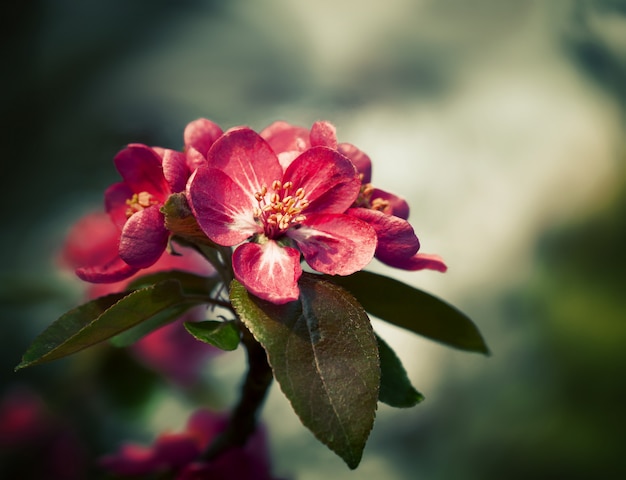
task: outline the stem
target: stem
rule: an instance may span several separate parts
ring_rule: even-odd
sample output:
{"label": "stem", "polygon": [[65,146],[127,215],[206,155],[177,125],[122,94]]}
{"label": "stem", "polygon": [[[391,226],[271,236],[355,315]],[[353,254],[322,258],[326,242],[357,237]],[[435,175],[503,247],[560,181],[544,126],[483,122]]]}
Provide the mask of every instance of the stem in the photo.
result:
{"label": "stem", "polygon": [[208,448],[200,457],[205,460],[210,460],[214,459],[224,452],[233,447],[239,447],[244,445],[251,434],[255,433],[257,422],[257,414],[263,403],[273,378],[273,373],[268,363],[265,351],[244,326],[242,342],[246,348],[248,363],[248,371],[243,385],[240,399],[233,411],[227,428]]}

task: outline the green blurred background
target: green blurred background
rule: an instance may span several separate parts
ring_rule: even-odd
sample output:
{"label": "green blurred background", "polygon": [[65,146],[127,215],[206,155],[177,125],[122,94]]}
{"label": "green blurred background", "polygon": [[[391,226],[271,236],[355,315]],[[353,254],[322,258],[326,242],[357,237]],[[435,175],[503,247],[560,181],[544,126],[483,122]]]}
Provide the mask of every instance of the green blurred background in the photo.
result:
{"label": "green blurred background", "polygon": [[[262,414],[269,430],[275,473],[299,479],[383,478],[388,479],[625,478],[626,318],[626,177],[624,169],[624,101],[626,97],[626,1],[401,0],[373,3],[359,1],[147,0],[34,0],[3,7],[2,73],[2,230],[0,258],[1,395],[26,387],[40,396],[50,412],[80,438],[86,465],[127,438],[147,441],[163,428],[180,429],[196,400],[226,407],[233,400],[244,367],[241,352],[221,356],[207,365],[207,391],[181,392],[158,379],[124,352],[103,346],[53,364],[12,373],[34,335],[81,299],[80,283],[56,269],[55,256],[70,225],[85,212],[101,207],[104,188],[119,179],[110,160],[126,143],[138,142],[179,149],[186,122],[207,116],[225,128],[246,123],[257,130],[278,119],[307,126],[322,118],[335,123],[340,141],[353,142],[373,158],[375,185],[407,197],[412,207],[411,219],[425,252],[442,254],[450,268],[446,274],[397,272],[373,263],[371,267],[449,300],[475,319],[494,354],[488,358],[451,350],[374,321],[376,330],[396,349],[426,402],[408,411],[381,407],[360,468],[353,472],[302,427],[275,385]],[[0,477],[40,478],[16,467],[16,455],[0,454]],[[85,466],[85,479],[98,476]]]}

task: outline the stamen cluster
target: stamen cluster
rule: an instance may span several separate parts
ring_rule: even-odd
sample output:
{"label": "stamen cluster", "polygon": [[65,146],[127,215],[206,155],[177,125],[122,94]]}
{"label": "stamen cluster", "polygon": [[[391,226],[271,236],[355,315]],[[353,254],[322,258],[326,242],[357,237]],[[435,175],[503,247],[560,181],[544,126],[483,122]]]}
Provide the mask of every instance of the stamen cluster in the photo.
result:
{"label": "stamen cluster", "polygon": [[290,228],[296,226],[307,218],[301,212],[309,205],[309,201],[305,197],[306,193],[304,188],[300,187],[292,194],[288,193],[293,189],[293,183],[289,181],[282,184],[280,180],[275,180],[272,184],[271,188],[274,192],[269,192],[267,186],[263,185],[261,191],[255,192],[254,196],[258,203],[253,212],[255,221],[259,221],[263,226],[265,235],[269,238],[276,238]]}
{"label": "stamen cluster", "polygon": [[126,211],[126,215],[128,219],[133,214],[141,211],[149,206],[158,204],[159,202],[154,199],[152,195],[149,192],[143,191],[142,192],[133,194],[132,197],[126,200],[126,204],[128,207]]}
{"label": "stamen cluster", "polygon": [[369,209],[379,211],[383,213],[390,214],[391,205],[389,201],[379,197],[371,198],[376,188],[370,183],[363,183],[356,201],[355,202],[355,206]]}

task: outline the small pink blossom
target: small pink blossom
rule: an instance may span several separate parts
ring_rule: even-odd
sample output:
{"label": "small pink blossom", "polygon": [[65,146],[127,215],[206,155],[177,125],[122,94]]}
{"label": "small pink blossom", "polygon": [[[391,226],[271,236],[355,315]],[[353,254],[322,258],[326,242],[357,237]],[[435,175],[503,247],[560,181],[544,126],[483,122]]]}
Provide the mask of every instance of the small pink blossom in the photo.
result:
{"label": "small pink blossom", "polygon": [[310,148],[321,145],[335,149],[350,159],[356,167],[361,177],[361,189],[357,198],[347,214],[367,222],[373,227],[377,235],[377,246],[375,256],[378,260],[392,267],[410,270],[430,269],[445,272],[447,268],[440,256],[418,253],[420,244],[412,226],[408,223],[409,205],[404,199],[392,193],[375,188],[371,183],[372,165],[370,158],[354,145],[347,143],[338,143],[334,126],[328,122],[323,121],[315,122],[310,131],[303,127],[294,126],[285,122],[279,121],[273,123],[262,131],[261,135],[270,145],[285,168],[298,155]]}
{"label": "small pink blossom", "polygon": [[361,182],[354,166],[346,157],[327,147],[312,147],[296,157],[284,170],[276,155],[265,140],[249,128],[241,127],[225,133],[210,149],[207,156],[207,166],[198,168],[188,182],[187,195],[199,225],[208,237],[218,245],[229,246],[239,245],[232,256],[234,276],[253,294],[275,303],[286,303],[299,297],[298,280],[301,275],[300,253],[314,270],[331,275],[347,275],[363,268],[372,259],[376,244],[375,232],[367,223],[344,213],[358,196]]}
{"label": "small pink blossom", "polygon": [[[188,312],[179,320],[166,325],[152,332],[133,344],[131,350],[139,362],[178,384],[184,386],[191,385],[198,379],[203,362],[208,356],[216,354],[219,350],[198,341],[188,334],[183,325],[183,321],[192,321],[204,318],[205,312],[204,307],[196,307]],[[70,229],[59,257],[61,267],[69,269],[81,268],[102,264],[103,260],[117,254],[118,229],[104,212],[94,212],[84,216]],[[111,283],[89,284],[86,293],[88,298],[96,298],[107,294],[124,291],[128,284],[140,275],[169,270],[182,270],[207,276],[214,275],[214,270],[200,254],[191,249],[181,247],[178,252],[182,255],[171,255],[165,252],[153,265],[123,280]]]}
{"label": "small pink blossom", "polygon": [[161,256],[167,245],[170,234],[164,224],[164,217],[160,209],[171,194],[183,191],[190,174],[199,165],[205,163],[205,156],[210,146],[222,132],[219,126],[206,119],[199,119],[188,124],[184,132],[185,148],[184,152],[138,144],[129,145],[118,153],[114,158],[115,165],[123,180],[112,185],[105,191],[105,207],[113,222],[119,230],[117,252],[107,258],[102,262],[77,269],[76,273],[83,280],[95,283],[106,283],[119,281],[129,277],[138,271],[154,264]]}
{"label": "small pink blossom", "polygon": [[190,417],[185,431],[180,433],[169,433],[160,435],[152,446],[144,446],[130,443],[123,445],[118,453],[101,457],[100,465],[106,470],[116,475],[133,477],[154,474],[173,474],[176,480],[210,479],[231,478],[241,480],[272,480],[265,432],[261,427],[249,438],[247,444],[241,447],[234,447],[224,452],[214,460],[204,461],[199,458],[218,434],[225,430],[228,424],[228,417],[205,410],[199,410]]}

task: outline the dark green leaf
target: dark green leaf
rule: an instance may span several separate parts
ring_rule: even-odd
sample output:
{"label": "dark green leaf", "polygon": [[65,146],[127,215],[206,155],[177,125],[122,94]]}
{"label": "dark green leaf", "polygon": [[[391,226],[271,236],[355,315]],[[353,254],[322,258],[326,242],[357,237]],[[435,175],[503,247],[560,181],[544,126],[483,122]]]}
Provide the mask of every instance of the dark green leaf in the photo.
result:
{"label": "dark green leaf", "polygon": [[380,372],[377,343],[368,316],[356,300],[343,289],[315,275],[304,274],[300,280],[301,300],[283,305],[275,305],[252,296],[235,280],[231,287],[231,300],[235,309],[254,336],[265,349],[276,380],[304,425],[311,430],[318,439],[342,458],[350,468],[357,468],[374,420],[380,382]]}
{"label": "dark green leaf", "polygon": [[175,270],[169,271],[162,271],[142,276],[136,279],[128,285],[127,290],[133,290],[138,289],[156,284],[165,280],[174,279],[179,282],[183,291],[187,295],[209,295],[219,281],[219,277],[207,277],[184,271]]}
{"label": "dark green leaf", "polygon": [[239,330],[233,322],[211,321],[204,321],[202,322],[185,322],[184,325],[188,332],[195,338],[205,343],[207,343],[223,350],[229,351],[234,350],[238,347],[240,339]]}
{"label": "dark green leaf", "polygon": [[186,311],[195,306],[193,303],[183,303],[165,310],[138,324],[130,328],[111,338],[110,343],[115,346],[121,348],[130,346],[145,336],[157,329],[180,318]]}
{"label": "dark green leaf", "polygon": [[24,355],[15,370],[61,358],[108,339],[160,313],[184,303],[197,303],[197,300],[190,300],[183,295],[180,284],[177,280],[167,280],[152,286],[129,293],[114,294],[91,301],[64,314],[36,338]]}
{"label": "dark green leaf", "polygon": [[378,336],[375,336],[378,342],[381,372],[381,381],[379,395],[379,401],[396,408],[405,408],[412,407],[424,400],[424,396],[413,387],[400,360],[392,349]]}
{"label": "dark green leaf", "polygon": [[361,271],[352,275],[343,277],[338,276],[332,277],[332,282],[337,283],[351,292],[369,313],[383,320],[428,338],[458,349],[489,354],[488,348],[475,324],[464,314],[454,307],[434,296],[391,278],[365,271]]}

